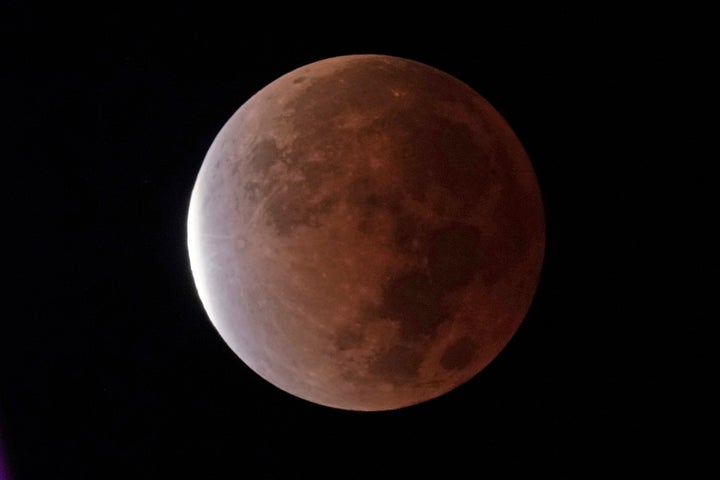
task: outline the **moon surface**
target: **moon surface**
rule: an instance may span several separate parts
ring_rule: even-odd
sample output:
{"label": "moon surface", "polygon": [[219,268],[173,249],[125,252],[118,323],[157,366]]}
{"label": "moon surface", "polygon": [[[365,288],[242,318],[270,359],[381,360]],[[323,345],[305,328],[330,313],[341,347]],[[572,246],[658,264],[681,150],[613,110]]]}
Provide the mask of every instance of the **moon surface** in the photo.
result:
{"label": "moon surface", "polygon": [[368,411],[397,409],[439,397],[472,378],[496,357],[517,330],[528,311],[538,283],[545,247],[545,223],[540,189],[527,153],[505,120],[483,97],[455,77],[417,61],[382,55],[349,55],[322,60],[297,69],[268,84],[239,108],[218,133],[201,166],[191,196],[188,218],[188,246],[192,273],[201,300],[212,323],[229,347],[256,373],[284,391],[311,402],[340,409]]}

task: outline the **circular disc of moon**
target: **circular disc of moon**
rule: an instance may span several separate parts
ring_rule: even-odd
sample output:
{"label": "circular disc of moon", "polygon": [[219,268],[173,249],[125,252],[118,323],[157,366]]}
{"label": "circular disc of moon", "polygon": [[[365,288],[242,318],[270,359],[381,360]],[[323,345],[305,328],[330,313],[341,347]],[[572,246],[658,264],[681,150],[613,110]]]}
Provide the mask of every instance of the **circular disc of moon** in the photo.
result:
{"label": "circular disc of moon", "polygon": [[311,402],[341,409],[367,411],[398,409],[440,396],[471,379],[497,356],[518,329],[528,311],[538,283],[545,247],[545,224],[540,190],[532,165],[517,137],[499,113],[481,96],[457,78],[417,61],[382,55],[349,55],[322,60],[297,69],[268,84],[239,108],[218,133],[201,166],[191,196],[188,220],[188,244],[191,268],[199,296],[213,325],[230,348],[256,373],[284,391]]}

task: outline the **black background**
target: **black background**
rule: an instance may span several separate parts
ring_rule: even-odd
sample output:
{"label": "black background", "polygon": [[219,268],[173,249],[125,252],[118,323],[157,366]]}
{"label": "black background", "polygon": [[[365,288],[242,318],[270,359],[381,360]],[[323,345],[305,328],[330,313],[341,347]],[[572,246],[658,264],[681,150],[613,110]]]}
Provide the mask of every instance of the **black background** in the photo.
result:
{"label": "black background", "polygon": [[[498,14],[480,4],[472,11],[438,5],[397,15],[365,4],[329,6],[315,11],[286,11],[279,5],[260,11],[176,2],[161,9],[100,2],[92,9],[4,1],[1,15],[3,176],[6,297],[0,327],[0,435],[14,479],[199,478],[480,478],[498,472],[581,478],[589,472],[634,473],[702,471],[711,451],[703,436],[712,434],[710,390],[718,375],[710,375],[709,297],[718,265],[704,253],[715,218],[712,189],[705,186],[716,158],[699,144],[712,133],[702,114],[710,108],[701,89],[712,58],[703,54],[708,35],[703,12],[615,11],[511,8]],[[276,77],[314,60],[350,53],[380,53],[406,57],[435,66],[465,81],[495,106],[510,123],[530,155],[544,195],[548,229],[546,259],[537,295],[525,322],[502,354],[474,379],[443,397],[399,411],[364,413],[327,409],[292,397],[259,378],[230,351],[208,321],[195,290],[186,254],[185,225],[189,196],[204,154],[220,127],[245,100]]]}

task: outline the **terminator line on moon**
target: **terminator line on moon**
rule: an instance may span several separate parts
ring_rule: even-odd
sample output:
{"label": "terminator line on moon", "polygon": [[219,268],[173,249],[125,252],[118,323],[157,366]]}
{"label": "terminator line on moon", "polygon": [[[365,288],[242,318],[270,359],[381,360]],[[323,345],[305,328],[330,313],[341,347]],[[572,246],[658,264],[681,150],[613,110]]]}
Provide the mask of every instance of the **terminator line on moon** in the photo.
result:
{"label": "terminator line on moon", "polygon": [[519,140],[499,113],[469,86],[440,70],[411,60],[381,55],[349,55],[322,60],[297,69],[268,84],[239,108],[218,133],[202,164],[191,197],[188,221],[188,244],[191,266],[199,295],[211,321],[227,344],[256,373],[284,391],[314,403],[342,409],[367,411],[397,409],[438,397],[472,378],[499,354],[522,323],[535,293],[544,256],[545,228],[541,194],[533,168]]}

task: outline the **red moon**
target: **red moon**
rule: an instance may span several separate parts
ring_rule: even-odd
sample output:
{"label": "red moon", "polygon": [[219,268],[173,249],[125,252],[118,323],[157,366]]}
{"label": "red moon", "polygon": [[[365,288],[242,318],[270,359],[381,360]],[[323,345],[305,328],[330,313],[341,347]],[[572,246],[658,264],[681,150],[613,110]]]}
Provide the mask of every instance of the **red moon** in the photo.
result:
{"label": "red moon", "polygon": [[453,76],[417,61],[382,55],[349,55],[322,60],[297,69],[268,84],[239,108],[218,133],[201,166],[191,196],[188,218],[188,246],[192,273],[201,300],[212,323],[229,347],[256,373],[284,391],[311,402],[340,409],[369,411],[397,409],[433,399],[468,381],[492,361],[507,344],[527,314],[539,280],[545,246],[544,212],[537,178],[525,150],[505,120],[482,96]]}

